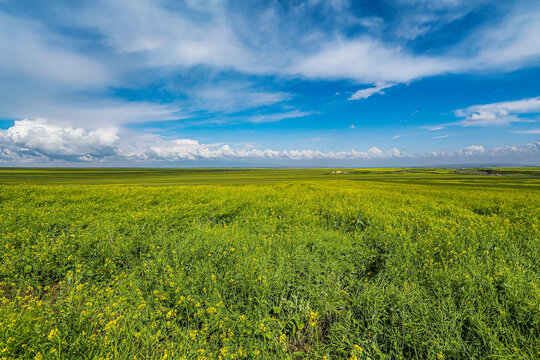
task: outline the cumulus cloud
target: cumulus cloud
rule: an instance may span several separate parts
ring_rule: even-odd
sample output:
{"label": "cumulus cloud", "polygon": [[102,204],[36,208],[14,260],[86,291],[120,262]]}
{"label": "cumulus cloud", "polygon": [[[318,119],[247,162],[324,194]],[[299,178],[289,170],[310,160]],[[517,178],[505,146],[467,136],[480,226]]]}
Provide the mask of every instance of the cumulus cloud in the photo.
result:
{"label": "cumulus cloud", "polygon": [[[459,121],[429,126],[424,126],[421,128],[431,131],[438,131],[454,125],[467,127],[476,126],[482,127],[497,126],[502,126],[518,122],[537,122],[539,119],[532,118],[540,113],[540,97],[535,97],[512,101],[506,101],[488,104],[477,105],[473,105],[463,109],[454,110],[454,115],[463,119]],[[528,133],[526,132],[518,132],[519,133]]]}
{"label": "cumulus cloud", "polygon": [[296,160],[351,159],[364,159],[383,158],[402,157],[403,155],[395,148],[384,152],[376,147],[370,148],[367,152],[359,151],[353,149],[344,151],[325,151],[305,149],[301,150],[281,150],[246,148],[234,149],[230,146],[226,144],[200,144],[197,140],[187,139],[179,139],[166,141],[162,139],[156,139],[156,143],[138,151],[124,154],[125,157],[134,160],[150,160],[165,161],[222,159],[269,159]]}
{"label": "cumulus cloud", "polygon": [[16,121],[14,125],[6,130],[0,130],[0,144],[4,153],[9,155],[8,158],[16,157],[25,158],[30,158],[34,157],[50,159],[59,159],[71,161],[93,161],[117,155],[119,138],[116,128],[104,128],[93,130],[88,130],[81,128],[66,127],[50,123],[43,119],[31,120],[25,119]]}
{"label": "cumulus cloud", "polygon": [[392,84],[382,83],[383,82],[379,82],[373,87],[362,89],[357,91],[348,98],[348,100],[354,100],[365,99],[371,97],[372,95],[379,94],[384,94],[383,90],[392,86],[394,86]]}
{"label": "cumulus cloud", "polygon": [[137,160],[170,161],[212,159],[292,159],[296,160],[307,159],[362,159],[399,157],[403,156],[396,148],[385,151],[373,146],[366,152],[354,150],[332,152],[306,149],[302,150],[286,150],[258,149],[250,147],[233,149],[229,144],[201,144],[198,140],[190,139],[179,139],[167,140],[160,136],[144,136],[121,140],[117,128],[100,128],[91,130],[60,125],[52,123],[44,119],[24,120],[15,121],[13,126],[5,130],[0,130],[0,159],[5,161],[38,160],[61,160],[78,162],[82,161],[103,160],[122,160],[126,161]]}
{"label": "cumulus cloud", "polygon": [[405,153],[396,148],[385,150],[373,145],[366,152],[354,149],[338,151],[327,151],[308,149],[293,149],[287,150],[259,149],[251,146],[235,147],[223,143],[205,144],[195,139],[167,139],[158,135],[147,135],[122,138],[116,128],[83,129],[55,124],[42,119],[32,120],[25,119],[16,121],[14,125],[5,130],[0,130],[0,160],[5,163],[44,163],[60,160],[66,162],[78,162],[93,161],[110,162],[119,161],[124,164],[185,161],[237,161],[252,160],[305,161],[309,160],[332,161],[412,161],[416,162],[428,158],[459,161],[469,159],[495,160],[500,159],[513,159],[525,156],[538,159],[540,154],[540,142],[532,143],[521,146],[508,146],[500,148],[487,149],[481,145],[471,145],[452,152],[438,151],[426,153]]}
{"label": "cumulus cloud", "polygon": [[491,150],[490,154],[494,156],[519,155],[525,154],[535,156],[537,160],[540,153],[540,141],[536,142],[530,143],[520,146],[512,146],[498,147]]}
{"label": "cumulus cloud", "polygon": [[424,157],[442,159],[454,161],[472,159],[482,161],[506,161],[515,163],[516,159],[519,161],[527,161],[537,165],[540,157],[540,142],[535,142],[517,146],[515,145],[510,146],[498,147],[487,149],[483,146],[479,145],[471,145],[460,149],[456,151],[435,151],[423,154],[418,154],[420,158]]}
{"label": "cumulus cloud", "polygon": [[471,145],[464,148],[457,152],[460,156],[462,154],[466,156],[471,156],[479,154],[483,154],[485,152],[485,148],[483,146],[479,145]]}

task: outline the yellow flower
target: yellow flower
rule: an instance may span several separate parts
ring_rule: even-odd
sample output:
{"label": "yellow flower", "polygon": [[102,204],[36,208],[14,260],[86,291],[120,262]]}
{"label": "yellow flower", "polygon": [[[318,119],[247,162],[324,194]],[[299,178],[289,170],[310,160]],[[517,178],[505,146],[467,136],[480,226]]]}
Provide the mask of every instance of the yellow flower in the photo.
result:
{"label": "yellow flower", "polygon": [[309,317],[309,323],[311,327],[315,327],[317,325],[318,317],[318,313],[316,312],[310,312]]}
{"label": "yellow flower", "polygon": [[443,359],[444,357],[445,356],[441,353],[443,352],[437,354],[437,359]]}
{"label": "yellow flower", "polygon": [[354,350],[355,350],[359,353],[357,354],[362,354],[363,352],[363,348],[360,346],[355,344],[356,345],[353,345]]}
{"label": "yellow flower", "polygon": [[58,332],[59,330],[56,328],[52,330],[51,331],[48,336],[48,339],[52,339]]}
{"label": "yellow flower", "polygon": [[34,358],[34,360],[40,360],[42,359],[42,355],[40,351]]}

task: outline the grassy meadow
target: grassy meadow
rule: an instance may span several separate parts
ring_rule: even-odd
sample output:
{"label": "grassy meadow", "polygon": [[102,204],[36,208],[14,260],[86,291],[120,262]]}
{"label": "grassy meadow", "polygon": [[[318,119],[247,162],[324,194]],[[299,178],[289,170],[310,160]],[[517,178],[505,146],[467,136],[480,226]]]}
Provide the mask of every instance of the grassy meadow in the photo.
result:
{"label": "grassy meadow", "polygon": [[540,180],[538,168],[486,170],[408,169],[406,173],[393,173],[399,169],[350,169],[339,176],[326,169],[291,170],[49,169],[0,169],[0,359],[465,359],[540,359]]}

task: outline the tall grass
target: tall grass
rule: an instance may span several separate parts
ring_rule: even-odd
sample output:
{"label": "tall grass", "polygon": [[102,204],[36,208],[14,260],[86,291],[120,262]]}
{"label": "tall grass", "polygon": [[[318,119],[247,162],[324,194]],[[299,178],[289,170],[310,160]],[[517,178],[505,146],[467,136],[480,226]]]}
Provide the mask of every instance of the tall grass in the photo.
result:
{"label": "tall grass", "polygon": [[344,181],[332,181],[223,186],[43,186],[25,185],[0,187],[0,359],[97,359],[101,358],[180,359],[304,358],[309,359],[530,359],[540,358],[539,192],[535,190],[466,188],[458,185],[440,186]]}

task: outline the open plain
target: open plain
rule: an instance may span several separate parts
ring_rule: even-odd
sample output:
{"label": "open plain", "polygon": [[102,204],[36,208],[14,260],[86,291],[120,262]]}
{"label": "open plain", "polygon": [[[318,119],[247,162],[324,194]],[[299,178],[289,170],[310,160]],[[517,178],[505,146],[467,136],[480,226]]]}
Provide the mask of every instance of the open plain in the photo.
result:
{"label": "open plain", "polygon": [[540,180],[538,168],[477,170],[429,169],[345,169],[339,174],[327,169],[221,169],[37,169],[7,168],[0,170],[0,358],[5,359],[166,359],[539,359],[540,319]]}

